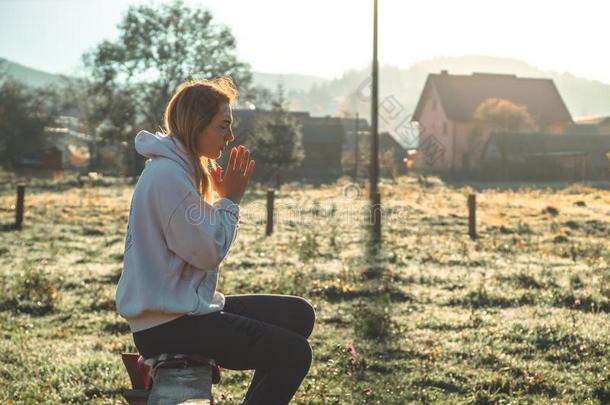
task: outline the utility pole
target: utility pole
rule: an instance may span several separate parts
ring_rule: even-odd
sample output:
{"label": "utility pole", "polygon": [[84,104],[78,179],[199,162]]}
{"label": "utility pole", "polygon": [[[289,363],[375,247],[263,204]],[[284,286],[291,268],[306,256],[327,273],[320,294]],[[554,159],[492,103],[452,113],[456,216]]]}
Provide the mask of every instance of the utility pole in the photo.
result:
{"label": "utility pole", "polygon": [[374,0],[373,45],[372,78],[371,103],[371,151],[370,168],[369,172],[370,176],[370,195],[371,207],[370,218],[372,221],[372,239],[375,244],[381,243],[381,208],[380,193],[378,188],[379,176],[378,145],[379,147],[378,120],[378,39],[378,0]]}
{"label": "utility pole", "polygon": [[359,114],[360,113],[356,112],[355,131],[355,170],[354,179],[356,182],[358,178],[359,160]]}

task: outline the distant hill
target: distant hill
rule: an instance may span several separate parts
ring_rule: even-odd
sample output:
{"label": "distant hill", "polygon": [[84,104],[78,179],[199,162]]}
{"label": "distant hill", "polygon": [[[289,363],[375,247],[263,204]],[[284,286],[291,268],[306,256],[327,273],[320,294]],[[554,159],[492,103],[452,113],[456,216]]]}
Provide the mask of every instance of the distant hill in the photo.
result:
{"label": "distant hill", "polygon": [[[578,77],[568,73],[541,70],[523,61],[513,59],[471,55],[472,56],[434,58],[416,63],[405,69],[385,65],[380,68],[380,100],[393,95],[399,102],[406,114],[412,114],[428,74],[447,70],[451,74],[469,74],[476,72],[515,74],[519,77],[544,77],[553,79],[569,110],[573,117],[593,115],[610,115],[610,84]],[[368,67],[345,72],[340,78],[332,80],[321,79],[314,82],[308,91],[292,91],[291,98],[293,109],[306,110],[319,115],[352,114],[357,111],[363,116],[369,117],[370,107],[362,96],[369,73]],[[286,88],[300,88],[301,83],[292,85],[290,75],[285,75],[284,80]],[[392,129],[386,124],[385,129]],[[385,127],[382,121],[380,126]]]}
{"label": "distant hill", "polygon": [[[326,79],[317,76],[297,74],[278,74],[258,72],[253,72],[253,81],[255,85],[264,87],[275,90],[278,84],[284,85],[287,91],[308,91],[313,84],[326,82]],[[0,58],[0,71],[5,71],[11,77],[32,86],[44,86],[57,83],[61,81],[62,75],[53,74],[31,68],[4,58]]]}
{"label": "distant hill", "polygon": [[253,72],[253,81],[256,86],[260,86],[275,90],[278,84],[282,84],[288,91],[307,91],[315,84],[326,82],[328,80],[319,76],[296,74],[277,74],[271,73]]}
{"label": "distant hill", "polygon": [[0,71],[5,71],[7,75],[15,79],[23,82],[31,86],[38,87],[42,87],[53,84],[56,84],[60,82],[62,76],[49,73],[31,68],[3,58],[0,58]]}
{"label": "distant hill", "polygon": [[[470,74],[474,72],[505,73],[514,74],[520,77],[546,77],[554,80],[573,117],[596,115],[610,115],[610,84],[578,77],[568,73],[541,70],[521,60],[484,56],[470,55],[470,56],[434,58],[416,63],[405,69],[391,66],[382,66],[380,70],[380,101],[392,96],[392,101],[397,101],[401,110],[393,120],[380,120],[381,130],[391,130],[406,116],[412,114],[428,74],[448,70],[450,74]],[[366,97],[369,67],[347,71],[339,78],[331,80],[312,75],[253,72],[254,85],[268,88],[273,91],[279,82],[284,85],[292,109],[309,111],[314,115],[351,115],[358,111],[362,117],[369,117],[370,107]],[[10,76],[34,86],[42,86],[59,82],[62,76],[37,70],[0,58],[0,63]]]}

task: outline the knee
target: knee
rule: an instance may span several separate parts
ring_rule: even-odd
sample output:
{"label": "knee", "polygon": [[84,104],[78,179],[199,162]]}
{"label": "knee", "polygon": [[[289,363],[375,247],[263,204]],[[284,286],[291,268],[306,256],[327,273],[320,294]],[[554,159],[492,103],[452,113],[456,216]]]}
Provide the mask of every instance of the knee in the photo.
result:
{"label": "knee", "polygon": [[313,361],[313,350],[309,342],[307,342],[307,345],[305,351],[304,359],[304,363],[306,367],[306,370],[309,370]]}
{"label": "knee", "polygon": [[313,352],[312,348],[310,344],[306,338],[302,338],[299,345],[300,363],[302,364],[303,370],[308,371],[313,361]]}
{"label": "knee", "polygon": [[274,354],[272,357],[273,363],[272,367],[283,368],[292,372],[302,372],[307,373],[311,366],[313,361],[313,351],[311,346],[307,339],[299,334],[294,332],[287,332],[286,340],[282,342],[282,344],[274,348]]}

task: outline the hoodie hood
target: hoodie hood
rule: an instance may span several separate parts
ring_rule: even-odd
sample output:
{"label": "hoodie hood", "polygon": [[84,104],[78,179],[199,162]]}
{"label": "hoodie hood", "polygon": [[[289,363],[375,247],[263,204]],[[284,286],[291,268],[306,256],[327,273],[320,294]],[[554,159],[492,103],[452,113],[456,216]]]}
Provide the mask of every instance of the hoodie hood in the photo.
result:
{"label": "hoodie hood", "polygon": [[182,143],[178,138],[160,133],[161,132],[152,133],[142,129],[135,137],[135,148],[138,153],[148,158],[153,158],[162,157],[170,159],[178,163],[189,173],[193,174],[193,169],[185,149]]}

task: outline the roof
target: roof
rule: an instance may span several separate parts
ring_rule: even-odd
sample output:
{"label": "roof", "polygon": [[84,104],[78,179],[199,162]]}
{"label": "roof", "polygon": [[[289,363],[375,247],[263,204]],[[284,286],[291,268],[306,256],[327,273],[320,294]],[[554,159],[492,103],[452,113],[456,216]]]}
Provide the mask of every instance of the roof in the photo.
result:
{"label": "roof", "polygon": [[[287,115],[295,119],[300,124],[303,136],[302,141],[305,144],[327,144],[336,143],[343,144],[345,137],[345,133],[341,118],[335,117],[311,117],[308,112],[300,111],[286,111]],[[255,117],[261,117],[272,118],[278,113],[274,111],[264,110],[254,110],[236,109],[232,111],[234,117],[239,123],[234,135],[242,141],[242,137],[247,136],[248,133],[254,130],[254,121]]]}
{"label": "roof", "polygon": [[[237,144],[246,141],[250,135],[255,131],[255,118],[267,118],[271,119],[279,113],[271,110],[254,109],[256,110],[242,109],[232,109],[233,117],[236,124],[234,128],[235,143]],[[288,111],[290,112],[286,112],[290,117],[295,118],[298,122],[302,122],[304,118],[308,117],[309,113],[300,111],[296,112]]]}
{"label": "roof", "polygon": [[302,130],[303,134],[303,143],[322,143],[326,144],[337,143],[342,144],[345,139],[345,132],[340,118],[332,117],[307,117],[303,122]]}
{"label": "roof", "polygon": [[367,132],[371,130],[370,126],[367,120],[363,118],[358,118],[358,119],[349,117],[351,118],[341,118],[341,123],[344,129],[345,133],[354,133],[357,129],[359,133],[365,131]]}
{"label": "roof", "polygon": [[601,133],[600,131],[600,127],[596,125],[588,124],[582,124],[578,123],[576,124],[572,124],[567,127],[564,131],[564,133],[569,134],[579,135],[588,134],[596,135]]}
{"label": "roof", "polygon": [[396,139],[391,133],[387,132],[383,132],[379,134],[379,147],[382,149],[389,149],[387,148],[397,149],[398,151],[406,153],[406,148],[399,142]]}
{"label": "roof", "polygon": [[576,118],[575,121],[578,124],[588,125],[603,126],[610,126],[610,116],[596,116],[594,117],[584,117]]}
{"label": "roof", "polygon": [[546,125],[556,123],[573,123],[572,118],[552,79],[536,78],[519,78],[514,75],[477,73],[470,75],[451,75],[445,72],[438,74],[429,74],[412,119],[414,121],[419,121],[427,98],[432,88],[436,89],[440,99],[441,104],[449,119],[459,121],[468,121],[472,119],[473,114],[480,103],[489,98],[497,98],[510,100],[511,102],[525,106],[532,117],[539,125]]}
{"label": "roof", "polygon": [[569,134],[527,133],[492,133],[482,152],[482,158],[490,158],[492,154],[499,153],[503,148],[506,158],[521,156],[519,157],[532,156],[566,154],[574,154],[578,152],[594,154],[604,154],[610,151],[610,135],[597,135],[583,134],[579,135]]}

